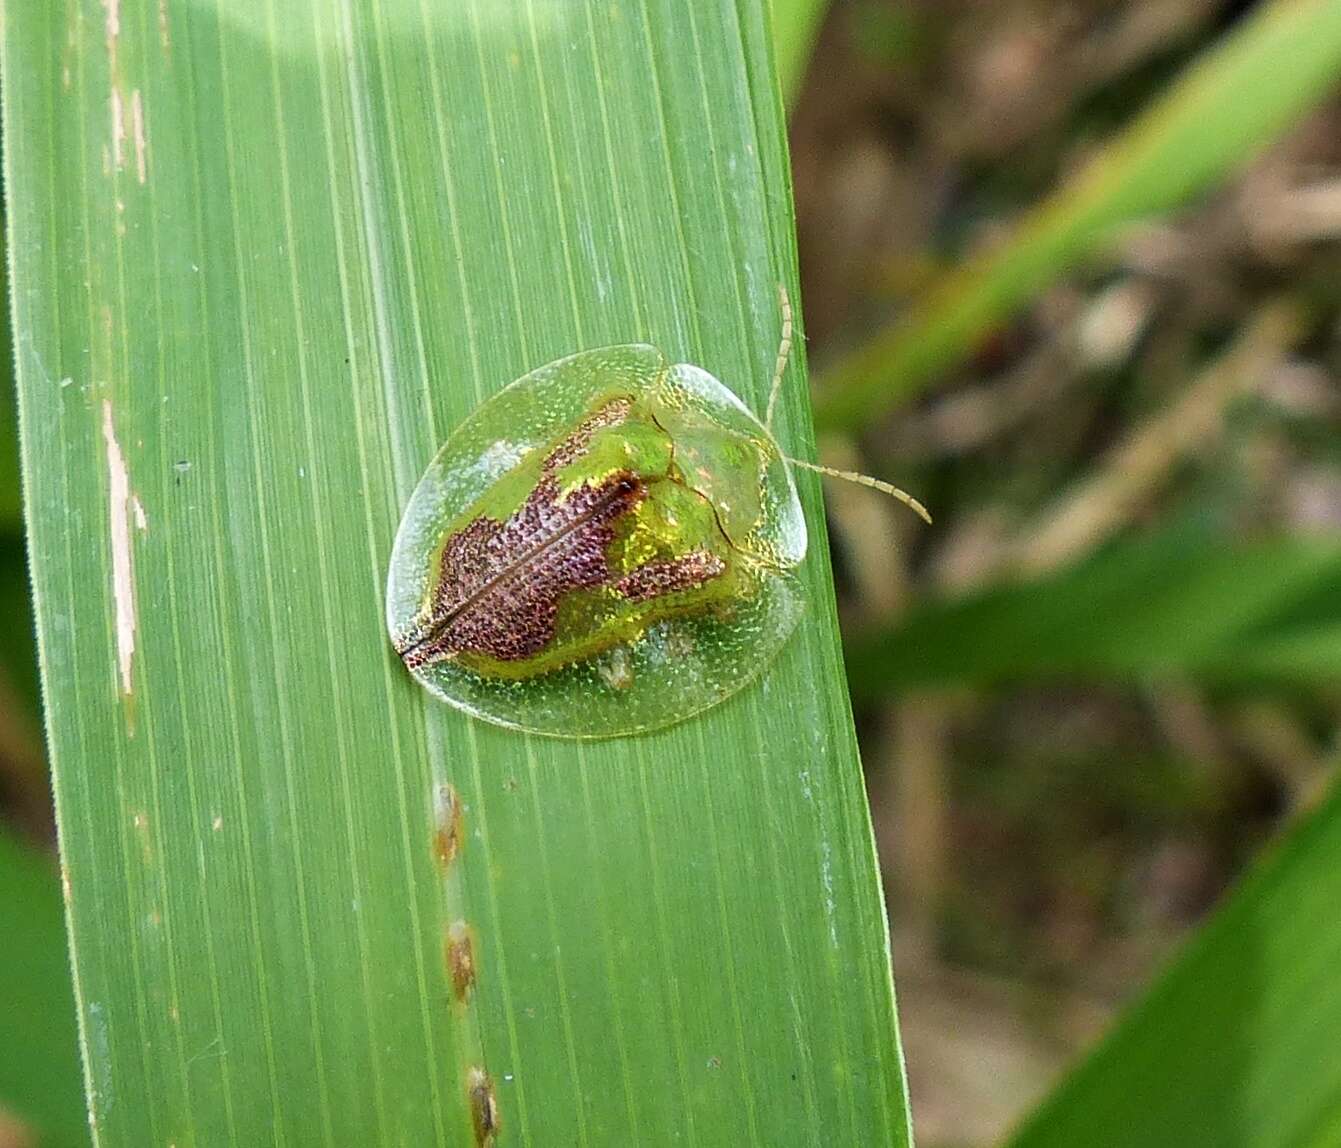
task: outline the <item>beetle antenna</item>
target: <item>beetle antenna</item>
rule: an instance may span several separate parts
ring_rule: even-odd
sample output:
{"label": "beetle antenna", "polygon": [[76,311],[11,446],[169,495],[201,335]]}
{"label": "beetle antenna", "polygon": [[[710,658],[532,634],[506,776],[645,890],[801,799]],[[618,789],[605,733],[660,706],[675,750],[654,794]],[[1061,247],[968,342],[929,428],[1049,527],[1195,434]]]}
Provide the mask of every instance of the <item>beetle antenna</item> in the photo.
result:
{"label": "beetle antenna", "polygon": [[803,469],[871,488],[894,498],[910,508],[928,524],[932,524],[932,517],[923,504],[905,491],[891,484],[857,472],[837,469],[793,458],[787,457],[788,462]]}
{"label": "beetle antenna", "polygon": [[765,427],[771,434],[774,413],[791,350],[793,337],[793,314],[789,295],[784,285],[779,283],[778,290],[782,321],[781,338],[765,414]]}

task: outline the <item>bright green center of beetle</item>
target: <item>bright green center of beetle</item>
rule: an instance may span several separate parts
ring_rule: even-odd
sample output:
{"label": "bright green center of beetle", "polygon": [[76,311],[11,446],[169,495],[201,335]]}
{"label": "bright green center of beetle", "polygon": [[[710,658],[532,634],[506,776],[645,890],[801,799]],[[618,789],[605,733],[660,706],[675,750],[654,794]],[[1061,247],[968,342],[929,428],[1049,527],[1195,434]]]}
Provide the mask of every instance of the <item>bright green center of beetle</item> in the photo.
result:
{"label": "bright green center of beetle", "polygon": [[593,401],[575,429],[545,449],[532,451],[447,528],[433,557],[434,573],[412,632],[396,643],[411,668],[449,659],[488,678],[534,678],[637,638],[663,619],[711,611],[726,616],[756,585],[759,564],[741,546],[760,519],[763,460],[758,442],[645,397],[612,390]]}

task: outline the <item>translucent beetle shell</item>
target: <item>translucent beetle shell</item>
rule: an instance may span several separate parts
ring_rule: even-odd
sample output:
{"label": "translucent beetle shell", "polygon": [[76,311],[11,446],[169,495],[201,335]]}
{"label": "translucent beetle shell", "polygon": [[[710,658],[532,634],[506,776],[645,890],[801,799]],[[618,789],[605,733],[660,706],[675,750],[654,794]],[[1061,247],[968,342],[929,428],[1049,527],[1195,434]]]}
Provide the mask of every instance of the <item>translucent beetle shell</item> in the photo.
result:
{"label": "translucent beetle shell", "polygon": [[637,733],[678,722],[729,697],[761,672],[787,640],[804,611],[804,593],[791,572],[806,554],[807,527],[787,460],[765,425],[724,384],[693,364],[672,364],[653,346],[633,344],[578,353],[526,374],[479,407],[448,439],[416,487],[398,530],[388,576],[387,617],[391,641],[413,674],[435,695],[475,716],[509,727],[558,736],[589,738]]}

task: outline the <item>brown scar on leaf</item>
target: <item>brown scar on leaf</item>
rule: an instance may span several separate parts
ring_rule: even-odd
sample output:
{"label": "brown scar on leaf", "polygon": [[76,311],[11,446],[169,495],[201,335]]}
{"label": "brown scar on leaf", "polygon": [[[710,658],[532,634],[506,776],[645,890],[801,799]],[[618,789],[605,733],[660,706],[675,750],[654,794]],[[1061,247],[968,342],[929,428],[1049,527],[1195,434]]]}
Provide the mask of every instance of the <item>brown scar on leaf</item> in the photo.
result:
{"label": "brown scar on leaf", "polygon": [[444,870],[456,859],[463,841],[463,815],[461,802],[455,788],[448,783],[438,787],[435,793],[435,817],[436,825],[433,841],[434,857]]}
{"label": "brown scar on leaf", "polygon": [[472,1067],[467,1074],[467,1086],[477,1146],[484,1148],[494,1143],[501,1127],[500,1116],[493,1084],[487,1072],[481,1067]]}
{"label": "brown scar on leaf", "polygon": [[444,950],[448,972],[457,1001],[462,1004],[468,1003],[475,984],[476,972],[473,932],[465,921],[458,920],[449,927]]}

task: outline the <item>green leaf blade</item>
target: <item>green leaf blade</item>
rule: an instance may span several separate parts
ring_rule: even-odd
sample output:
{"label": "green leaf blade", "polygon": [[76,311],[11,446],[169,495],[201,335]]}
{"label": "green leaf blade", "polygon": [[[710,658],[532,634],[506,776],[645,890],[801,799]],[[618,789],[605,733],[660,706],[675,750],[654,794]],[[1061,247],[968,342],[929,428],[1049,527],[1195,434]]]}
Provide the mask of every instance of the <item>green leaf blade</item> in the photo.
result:
{"label": "green leaf blade", "polygon": [[1063,679],[1146,681],[1173,678],[1219,684],[1266,683],[1300,686],[1341,679],[1341,649],[1336,602],[1341,583],[1341,550],[1331,541],[1282,538],[1235,544],[1187,530],[1170,530],[1149,539],[1122,541],[1071,567],[1034,580],[1003,584],[961,599],[926,604],[888,631],[870,634],[849,644],[848,663],[855,690],[867,697],[888,690]]}
{"label": "green leaf blade", "polygon": [[1341,888],[1341,800],[1335,792],[1259,867],[1089,1060],[1067,1077],[1059,1091],[1032,1116],[1011,1143],[1016,1148],[1098,1142],[1118,1148],[1156,1143],[1273,1148],[1280,1145],[1317,1146],[1335,1144],[1341,1069],[1333,1052],[1341,1005],[1335,975],[1341,944],[1334,908]]}
{"label": "green leaf blade", "polygon": [[[253,3],[121,6],[117,22],[30,3],[8,12],[5,94],[29,527],[90,1094],[100,1143],[471,1143],[473,1068],[488,1069],[507,1139],[519,1143],[777,1143],[796,1138],[899,1144],[907,1127],[883,915],[840,661],[817,487],[803,484],[812,525],[811,615],[762,684],[705,716],[652,737],[587,745],[533,739],[473,722],[430,701],[395,661],[382,626],[385,565],[403,501],[444,436],[484,397],[535,365],[580,348],[644,339],[714,372],[757,407],[765,399],[777,334],[777,282],[795,283],[784,138],[763,14],[755,3],[708,12],[659,3],[430,6],[410,0]],[[447,867],[434,860],[434,799],[446,784],[460,794],[464,847]],[[457,1001],[443,947],[458,920],[475,937],[474,993]],[[795,370],[780,414],[785,447],[812,450],[804,396]]]}

